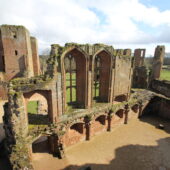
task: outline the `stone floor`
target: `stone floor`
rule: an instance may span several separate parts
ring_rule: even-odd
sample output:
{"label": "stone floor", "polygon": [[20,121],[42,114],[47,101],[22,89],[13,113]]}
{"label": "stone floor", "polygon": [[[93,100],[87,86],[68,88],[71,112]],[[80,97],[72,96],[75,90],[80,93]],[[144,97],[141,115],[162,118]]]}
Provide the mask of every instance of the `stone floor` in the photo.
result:
{"label": "stone floor", "polygon": [[[122,125],[111,132],[105,132],[93,138],[89,141],[82,142],[67,149],[66,152],[66,158],[62,160],[58,160],[47,153],[34,153],[33,158],[33,163],[36,170],[60,170],[64,169],[69,170],[83,170],[85,167],[90,166],[92,170],[170,170],[170,122],[161,119],[157,117],[146,116],[140,120],[134,119],[130,121],[128,125]],[[161,130],[155,127],[160,123],[165,124],[165,130]]]}

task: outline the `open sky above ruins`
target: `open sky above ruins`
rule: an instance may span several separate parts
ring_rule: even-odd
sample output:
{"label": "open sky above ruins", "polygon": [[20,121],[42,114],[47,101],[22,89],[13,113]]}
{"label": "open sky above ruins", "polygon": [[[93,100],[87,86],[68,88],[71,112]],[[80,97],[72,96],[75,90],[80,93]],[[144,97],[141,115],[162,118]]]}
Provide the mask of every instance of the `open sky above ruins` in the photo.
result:
{"label": "open sky above ruins", "polygon": [[156,45],[161,44],[166,45],[166,51],[170,53],[170,0],[0,0],[0,24],[7,24],[24,25],[30,31],[31,35],[36,36],[39,43],[39,47],[41,52],[50,47],[50,44],[54,44],[54,43],[63,45],[67,42],[88,43],[104,43],[112,45],[116,48],[147,48],[147,54],[152,54]]}

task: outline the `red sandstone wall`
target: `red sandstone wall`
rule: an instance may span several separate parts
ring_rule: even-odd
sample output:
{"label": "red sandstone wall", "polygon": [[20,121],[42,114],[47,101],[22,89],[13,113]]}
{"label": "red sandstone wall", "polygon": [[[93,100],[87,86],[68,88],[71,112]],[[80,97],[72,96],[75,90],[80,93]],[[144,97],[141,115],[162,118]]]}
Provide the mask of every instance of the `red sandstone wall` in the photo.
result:
{"label": "red sandstone wall", "polygon": [[7,89],[4,87],[0,85],[0,100],[7,100]]}
{"label": "red sandstone wall", "polygon": [[117,56],[116,59],[115,75],[114,90],[114,96],[118,96],[124,94],[128,94],[130,90],[131,86],[131,79],[132,71],[131,64],[131,60],[127,59],[129,58],[121,57]]}
{"label": "red sandstone wall", "polygon": [[4,55],[2,42],[1,33],[1,29],[0,31],[0,72],[4,72],[5,70],[5,66],[4,63],[5,65],[4,60]]}
{"label": "red sandstone wall", "polygon": [[170,101],[166,100],[162,100],[160,105],[160,109],[158,114],[162,117],[170,119]]}
{"label": "red sandstone wall", "polygon": [[99,86],[100,90],[99,93],[100,97],[103,101],[108,102],[109,100],[109,95],[110,79],[110,75],[111,69],[110,71],[111,61],[111,56],[106,53],[107,52],[104,52],[100,53],[100,68],[101,66],[100,73],[100,88]]}
{"label": "red sandstone wall", "polygon": [[34,75],[39,75],[40,73],[40,63],[38,53],[38,48],[37,41],[35,37],[31,37],[31,45],[32,53],[33,65]]}
{"label": "red sandstone wall", "polygon": [[[4,55],[3,53],[5,66],[6,77],[6,81],[7,81],[15,77],[22,76],[26,70],[29,72],[30,76],[33,76],[32,67],[32,56],[30,42],[28,39],[29,38],[30,40],[29,33],[23,26],[5,26],[5,25],[0,27],[1,31],[1,36],[3,45]],[[26,68],[30,67],[29,68],[29,69]]]}
{"label": "red sandstone wall", "polygon": [[107,130],[106,126],[107,127],[106,125],[102,125],[99,121],[93,121],[91,125],[91,129],[90,133],[91,137],[92,137],[102,132]]}
{"label": "red sandstone wall", "polygon": [[144,61],[145,55],[146,50],[144,49],[135,49],[134,56],[134,61],[135,59],[134,63],[135,67],[140,67],[144,65]]}
{"label": "red sandstone wall", "polygon": [[73,129],[69,129],[68,131],[64,136],[64,138],[63,136],[65,146],[70,146],[75,144],[81,141],[84,141],[85,139],[85,129],[83,129],[83,134],[80,133]]}
{"label": "red sandstone wall", "polygon": [[111,127],[114,128],[118,126],[119,125],[124,123],[124,115],[123,118],[118,117],[117,115],[113,115],[111,123]]}

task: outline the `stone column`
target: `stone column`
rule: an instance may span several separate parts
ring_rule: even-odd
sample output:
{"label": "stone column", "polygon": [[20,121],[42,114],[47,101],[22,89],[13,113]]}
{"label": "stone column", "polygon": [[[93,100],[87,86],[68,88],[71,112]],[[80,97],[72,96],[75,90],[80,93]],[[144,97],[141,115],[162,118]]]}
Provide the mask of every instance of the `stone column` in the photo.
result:
{"label": "stone column", "polygon": [[57,146],[58,150],[57,151],[60,159],[61,159],[65,157],[64,148],[63,141],[61,137],[58,139],[58,148]]}
{"label": "stone column", "polygon": [[163,63],[163,61],[165,54],[165,46],[157,46],[155,50],[155,52],[153,60],[152,71],[150,79],[151,79],[150,81],[154,80],[155,79],[159,79],[160,77],[162,67]]}
{"label": "stone column", "polygon": [[85,117],[84,119],[86,132],[86,140],[90,141],[88,140],[90,140],[90,136],[91,124],[89,117]]}
{"label": "stone column", "polygon": [[138,117],[139,119],[142,115],[143,108],[143,104],[141,102],[139,105],[139,113]]}
{"label": "stone column", "polygon": [[108,126],[107,131],[111,131],[111,127],[112,115],[112,111],[110,110],[107,117],[108,122]]}
{"label": "stone column", "polygon": [[138,113],[139,111],[139,105],[136,105],[135,108],[135,112]]}
{"label": "stone column", "polygon": [[129,105],[127,103],[124,108],[125,108],[124,114],[125,114],[124,124],[127,124],[128,122],[128,115],[130,108],[129,110]]}
{"label": "stone column", "polygon": [[53,155],[60,158],[60,159],[64,158],[64,150],[62,137],[58,137],[58,135],[57,134],[53,134],[51,137],[52,139],[52,143],[53,147],[52,145],[52,151]]}

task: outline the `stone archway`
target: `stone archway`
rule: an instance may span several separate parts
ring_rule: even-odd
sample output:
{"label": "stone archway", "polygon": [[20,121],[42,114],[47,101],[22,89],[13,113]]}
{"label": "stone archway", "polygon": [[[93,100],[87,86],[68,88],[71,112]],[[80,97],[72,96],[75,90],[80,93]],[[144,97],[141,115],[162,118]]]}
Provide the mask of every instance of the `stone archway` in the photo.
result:
{"label": "stone archway", "polygon": [[112,118],[111,125],[112,128],[116,127],[118,125],[123,123],[124,121],[124,116],[125,118],[124,113],[124,109],[120,109],[116,111]]}
{"label": "stone archway", "polygon": [[110,100],[110,96],[111,78],[111,64],[112,58],[110,54],[104,50],[100,50],[96,55],[95,54],[93,60],[94,70],[93,87],[93,99],[98,102],[109,102]]}
{"label": "stone archway", "polygon": [[32,143],[32,153],[48,153],[49,151],[49,147],[48,143],[49,145],[48,138],[47,136],[42,136],[40,137]]}
{"label": "stone archway", "polygon": [[116,96],[114,100],[114,101],[118,102],[122,102],[127,101],[127,95],[123,94],[122,95]]}
{"label": "stone archway", "polygon": [[138,113],[139,109],[139,106],[140,105],[136,104],[132,106],[131,109],[134,113]]}
{"label": "stone archway", "polygon": [[123,116],[124,112],[124,111],[125,110],[121,109],[119,110],[115,113],[119,118],[123,118],[124,114]]}
{"label": "stone archway", "polygon": [[50,90],[36,90],[31,92],[25,93],[23,95],[24,97],[26,113],[28,114],[28,123],[34,125],[43,125],[48,124],[53,121],[52,105],[51,92]]}
{"label": "stone archway", "polygon": [[82,122],[77,122],[79,123],[72,124],[68,130],[67,131],[63,138],[64,138],[64,142],[66,146],[70,146],[75,144],[81,141],[85,140],[85,132],[84,123]]}
{"label": "stone archway", "polygon": [[91,136],[93,136],[106,130],[107,129],[106,126],[107,126],[106,123],[106,115],[102,114],[103,115],[100,115],[93,120],[91,126]]}
{"label": "stone archway", "polygon": [[76,48],[73,48],[65,54],[64,55],[62,60],[62,64],[63,68],[62,70],[64,78],[64,90],[63,88],[65,99],[65,104],[72,107],[77,108],[85,108],[87,105],[87,62],[87,58],[85,54],[80,50]]}

